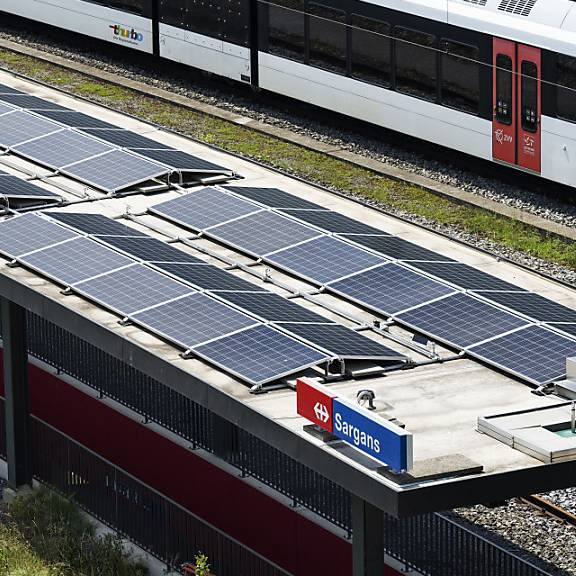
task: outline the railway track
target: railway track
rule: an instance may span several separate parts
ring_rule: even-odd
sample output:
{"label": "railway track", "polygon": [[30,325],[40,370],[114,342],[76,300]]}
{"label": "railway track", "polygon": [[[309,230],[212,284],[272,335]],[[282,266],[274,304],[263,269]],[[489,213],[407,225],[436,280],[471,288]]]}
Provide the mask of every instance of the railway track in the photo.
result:
{"label": "railway track", "polygon": [[520,498],[521,501],[537,509],[542,511],[556,519],[572,526],[576,526],[576,514],[567,510],[540,496],[536,495],[531,495]]}

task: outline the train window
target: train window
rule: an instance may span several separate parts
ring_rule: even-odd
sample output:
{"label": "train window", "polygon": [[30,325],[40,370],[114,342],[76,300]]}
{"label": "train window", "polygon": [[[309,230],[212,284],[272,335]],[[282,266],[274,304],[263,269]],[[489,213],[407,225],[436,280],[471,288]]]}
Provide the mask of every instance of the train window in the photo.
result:
{"label": "train window", "polygon": [[346,38],[346,21],[344,12],[319,4],[309,3],[309,64],[341,74],[346,74],[347,45]]}
{"label": "train window", "polygon": [[441,101],[444,105],[477,115],[479,111],[479,75],[480,71],[478,62],[479,54],[479,48],[443,39],[440,46],[441,50]]}
{"label": "train window", "polygon": [[499,53],[496,57],[496,117],[499,123],[510,125],[512,123],[512,101],[513,89],[512,60],[509,56]]}
{"label": "train window", "polygon": [[180,28],[215,38],[220,38],[221,34],[221,10],[219,5],[217,8],[206,0],[164,0],[160,1],[159,16],[161,22],[167,24]]}
{"label": "train window", "polygon": [[559,54],[557,64],[557,80],[558,84],[557,91],[557,114],[561,117],[576,122],[576,58],[566,56]]}
{"label": "train window", "polygon": [[108,5],[112,8],[120,10],[137,14],[144,14],[146,9],[146,4],[145,0],[110,0]]}
{"label": "train window", "polygon": [[353,77],[379,86],[390,86],[390,26],[386,23],[370,19],[357,15],[351,15],[351,72]]}
{"label": "train window", "polygon": [[529,61],[522,61],[521,66],[521,125],[524,130],[530,132],[536,132],[538,119],[538,83],[537,79],[538,73],[536,63]]}
{"label": "train window", "polygon": [[280,56],[294,60],[303,61],[305,56],[305,27],[304,4],[304,0],[275,0],[269,6],[269,51]]}
{"label": "train window", "polygon": [[397,90],[422,98],[430,100],[436,100],[436,62],[435,37],[432,35],[398,27],[394,29],[395,45],[396,85]]}

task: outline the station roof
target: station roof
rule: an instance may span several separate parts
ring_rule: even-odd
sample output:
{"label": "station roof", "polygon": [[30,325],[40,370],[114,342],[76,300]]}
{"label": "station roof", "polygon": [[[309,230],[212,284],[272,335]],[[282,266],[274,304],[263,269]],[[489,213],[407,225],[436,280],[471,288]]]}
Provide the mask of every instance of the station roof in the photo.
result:
{"label": "station roof", "polygon": [[[252,257],[210,234],[195,235],[189,228],[148,209],[182,196],[182,191],[159,182],[131,188],[128,194],[108,194],[50,170],[10,153],[0,157],[0,170],[13,175],[51,175],[39,185],[64,201],[45,210],[69,225],[77,214],[96,214],[125,225],[133,236],[145,235],[161,240],[184,255],[184,265],[195,259],[226,271],[228,281],[254,287],[254,292],[270,292],[289,299],[298,309],[323,318],[326,326],[336,323],[391,351],[390,358],[353,358],[347,365],[353,376],[326,382],[332,391],[355,402],[358,390],[369,389],[375,392],[377,411],[382,417],[402,422],[414,436],[414,463],[423,470],[455,467],[460,475],[436,474],[406,480],[377,472],[378,464],[341,443],[327,443],[303,430],[307,421],[296,414],[295,376],[306,375],[322,379],[323,373],[314,367],[318,362],[303,362],[301,368],[278,380],[249,381],[198,354],[182,357],[186,342],[179,346],[161,331],[143,328],[153,321],[120,323],[125,311],[101,305],[89,289],[62,293],[63,284],[36,271],[45,269],[34,258],[23,259],[18,267],[0,266],[0,294],[81,337],[203,405],[392,514],[404,515],[448,508],[566,486],[576,467],[574,461],[548,465],[477,430],[478,418],[555,405],[559,398],[535,396],[525,382],[442,343],[447,339],[414,340],[414,332],[406,327],[410,322],[386,324],[387,316],[340,295],[337,291],[319,290],[317,283],[299,277],[253,252]],[[310,202],[372,228],[375,237],[381,231],[440,254],[446,262],[461,262],[517,287],[576,310],[576,291],[479,251],[338,196],[136,120],[1,72],[1,83],[157,141],[159,148],[170,146],[242,176],[232,185],[247,188],[273,188],[289,192],[295,205],[287,208],[311,209],[304,203]],[[277,330],[259,309],[247,324],[241,318],[238,330],[251,329],[251,321],[260,330]],[[340,226],[342,218],[331,216],[316,231],[320,237],[325,226]],[[214,296],[195,289],[194,298]],[[405,367],[406,357],[412,362],[412,369],[383,369]],[[339,355],[325,348],[321,349],[327,358]],[[295,326],[291,338],[303,342]],[[130,269],[134,261],[119,264]],[[240,311],[249,305],[244,297]]]}

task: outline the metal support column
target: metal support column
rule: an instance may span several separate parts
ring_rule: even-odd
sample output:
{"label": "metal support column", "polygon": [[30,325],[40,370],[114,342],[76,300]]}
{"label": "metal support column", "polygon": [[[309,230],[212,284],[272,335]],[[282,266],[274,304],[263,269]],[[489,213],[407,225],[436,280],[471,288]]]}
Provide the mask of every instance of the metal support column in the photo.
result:
{"label": "metal support column", "polygon": [[383,576],[384,572],[384,523],[383,512],[359,497],[352,495],[352,518],[353,540],[353,576]]}
{"label": "metal support column", "polygon": [[4,375],[6,427],[6,447],[8,471],[8,483],[11,488],[16,489],[32,482],[32,474],[29,425],[29,407],[28,362],[26,332],[26,315],[24,309],[5,298],[1,298],[1,311],[2,333],[4,349],[3,361],[4,367]]}

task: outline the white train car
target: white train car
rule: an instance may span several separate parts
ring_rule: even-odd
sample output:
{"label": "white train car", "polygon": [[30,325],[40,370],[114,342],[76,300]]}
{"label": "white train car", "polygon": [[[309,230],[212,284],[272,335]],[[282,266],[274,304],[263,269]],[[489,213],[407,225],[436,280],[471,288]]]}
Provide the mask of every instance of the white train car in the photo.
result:
{"label": "white train car", "polygon": [[90,2],[83,0],[0,0],[0,10],[145,52],[281,94],[478,157],[512,166],[560,183],[576,187],[576,2],[569,0],[343,0],[101,0]]}

